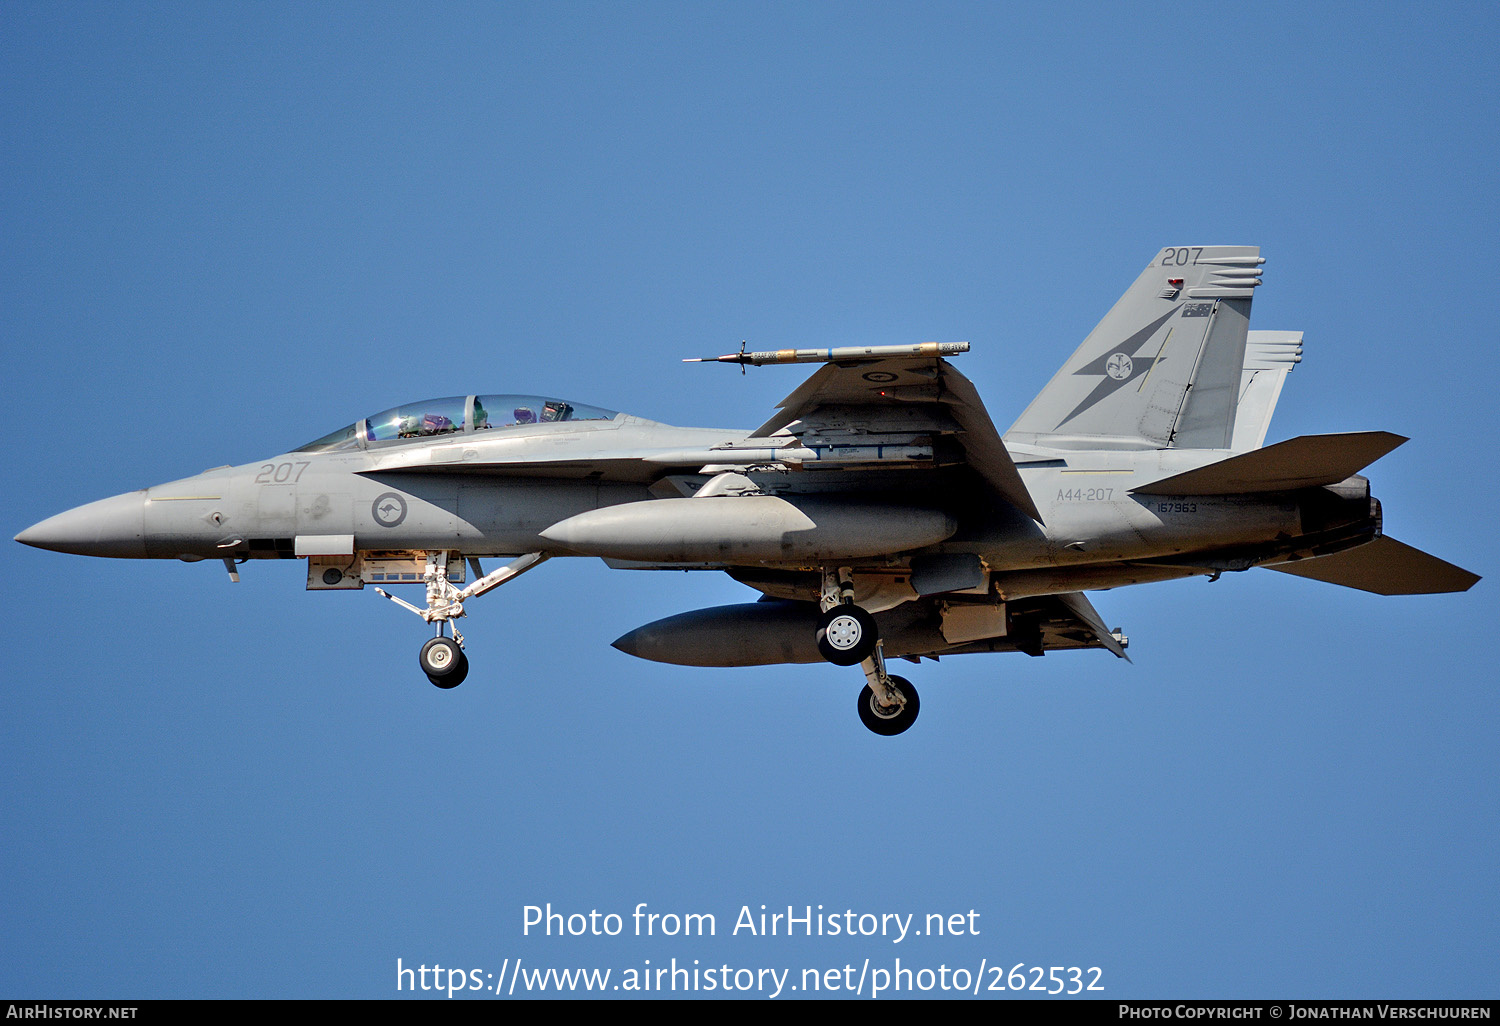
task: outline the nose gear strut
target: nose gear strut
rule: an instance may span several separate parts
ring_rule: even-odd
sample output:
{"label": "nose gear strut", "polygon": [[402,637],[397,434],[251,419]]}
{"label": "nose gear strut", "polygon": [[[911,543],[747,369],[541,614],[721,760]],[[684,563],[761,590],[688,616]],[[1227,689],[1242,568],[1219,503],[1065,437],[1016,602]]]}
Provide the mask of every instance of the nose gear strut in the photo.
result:
{"label": "nose gear strut", "polygon": [[[477,579],[461,590],[448,580],[449,551],[428,552],[423,578],[426,586],[426,609],[421,608],[377,587],[374,591],[435,626],[435,636],[424,645],[419,656],[419,664],[433,684],[441,688],[453,688],[463,681],[468,671],[468,660],[464,650],[464,639],[453,620],[466,615],[463,602],[485,594],[545,561],[549,557],[540,551],[524,554],[503,567]],[[468,561],[478,575],[480,570],[478,561],[472,558]],[[445,624],[452,633],[451,640],[443,635]]]}

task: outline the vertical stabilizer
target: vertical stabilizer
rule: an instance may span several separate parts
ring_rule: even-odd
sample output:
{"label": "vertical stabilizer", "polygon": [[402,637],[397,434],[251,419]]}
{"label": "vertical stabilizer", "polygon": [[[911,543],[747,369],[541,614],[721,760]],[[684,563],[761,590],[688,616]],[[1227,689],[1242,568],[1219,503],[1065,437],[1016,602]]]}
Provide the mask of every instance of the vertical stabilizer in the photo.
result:
{"label": "vertical stabilizer", "polygon": [[1260,448],[1263,444],[1287,374],[1302,360],[1303,333],[1284,331],[1252,331],[1248,334],[1239,403],[1236,410],[1232,448],[1236,453]]}
{"label": "vertical stabilizer", "polygon": [[1251,298],[1262,274],[1258,247],[1167,247],[1159,253],[1006,434],[1009,439],[1058,447],[1231,448],[1241,389]]}

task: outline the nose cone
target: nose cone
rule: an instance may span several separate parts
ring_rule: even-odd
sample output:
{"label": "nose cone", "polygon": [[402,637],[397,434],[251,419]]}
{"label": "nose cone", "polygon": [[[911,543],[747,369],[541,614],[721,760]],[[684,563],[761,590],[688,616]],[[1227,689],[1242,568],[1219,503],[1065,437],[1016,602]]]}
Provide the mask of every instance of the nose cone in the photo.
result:
{"label": "nose cone", "polygon": [[77,507],[40,522],[15,536],[16,541],[39,548],[74,554],[128,558],[146,558],[144,531],[144,506],[147,492],[143,490],[115,496]]}

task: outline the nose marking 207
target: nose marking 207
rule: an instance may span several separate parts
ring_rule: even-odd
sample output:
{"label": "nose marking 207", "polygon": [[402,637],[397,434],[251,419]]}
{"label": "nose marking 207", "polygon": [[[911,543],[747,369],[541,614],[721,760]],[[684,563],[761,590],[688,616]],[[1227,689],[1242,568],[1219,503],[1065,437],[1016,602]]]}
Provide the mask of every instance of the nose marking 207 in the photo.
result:
{"label": "nose marking 207", "polygon": [[306,461],[276,463],[269,463],[264,465],[253,481],[257,484],[273,484],[296,483],[310,464]]}

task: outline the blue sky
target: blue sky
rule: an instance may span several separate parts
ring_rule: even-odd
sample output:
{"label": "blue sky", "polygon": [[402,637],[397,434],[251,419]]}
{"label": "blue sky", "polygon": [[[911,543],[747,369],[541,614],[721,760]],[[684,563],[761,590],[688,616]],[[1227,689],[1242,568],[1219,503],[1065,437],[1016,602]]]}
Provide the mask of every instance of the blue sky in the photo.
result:
{"label": "blue sky", "polygon": [[[10,533],[78,503],[285,450],[406,399],[471,392],[545,392],[681,425],[754,427],[803,377],[796,367],[740,373],[678,360],[732,349],[969,339],[959,363],[1004,427],[1163,244],[1257,244],[1268,260],[1252,326],[1306,331],[1306,361],[1290,376],[1270,436],[1385,428],[1413,439],[1371,468],[1389,534],[1494,578],[1495,294],[1497,26],[1493,5],[1252,5],[750,4],[213,5],[10,4],[0,8],[0,325],[13,439],[3,470]],[[825,665],[701,671],[631,660],[608,642],[649,619],[754,595],[713,575],[612,573],[596,561],[555,561],[476,604],[464,626],[475,671],[461,689],[438,693],[415,667],[423,626],[371,593],[306,594],[298,565],[250,564],[235,586],[216,565],[90,560],[6,545],[0,566],[11,597],[0,649],[0,994],[33,997],[391,997],[402,965],[643,968],[645,960],[757,968],[1060,966],[1101,967],[1102,997],[1498,997],[1500,790],[1491,579],[1464,595],[1386,599],[1262,571],[1094,595],[1104,618],[1131,635],[1133,666],[1096,652],[957,658],[917,670],[922,721],[896,740],[869,735],[853,715],[858,676]],[[730,934],[741,906],[907,914],[979,912],[977,937],[772,938]],[[525,937],[522,908],[548,902],[561,911],[713,913],[713,938]]]}

